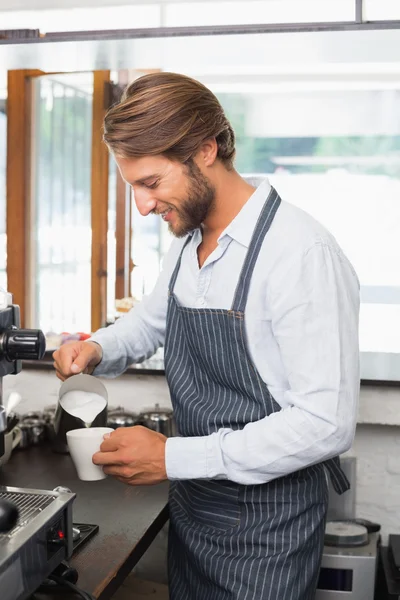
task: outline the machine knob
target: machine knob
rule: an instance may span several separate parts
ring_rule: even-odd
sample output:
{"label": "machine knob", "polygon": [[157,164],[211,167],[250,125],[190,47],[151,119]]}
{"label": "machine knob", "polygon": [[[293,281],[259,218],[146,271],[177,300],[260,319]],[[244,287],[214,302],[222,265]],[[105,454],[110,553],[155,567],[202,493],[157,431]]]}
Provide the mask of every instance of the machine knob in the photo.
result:
{"label": "machine knob", "polygon": [[45,336],[41,330],[29,329],[12,329],[4,332],[3,337],[2,351],[6,358],[10,361],[25,359],[26,360],[33,360],[42,359],[45,353],[46,345]]}
{"label": "machine knob", "polygon": [[6,533],[10,531],[16,525],[18,520],[19,514],[17,507],[12,503],[6,500],[0,499],[0,533]]}

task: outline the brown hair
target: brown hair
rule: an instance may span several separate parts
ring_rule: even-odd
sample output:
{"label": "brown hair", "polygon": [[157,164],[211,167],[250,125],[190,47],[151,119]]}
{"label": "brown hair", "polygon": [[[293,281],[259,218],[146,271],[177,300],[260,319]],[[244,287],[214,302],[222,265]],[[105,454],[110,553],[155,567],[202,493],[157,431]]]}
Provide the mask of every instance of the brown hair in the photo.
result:
{"label": "brown hair", "polygon": [[162,154],[171,159],[186,163],[195,155],[204,141],[215,137],[218,147],[218,158],[225,164],[226,168],[231,169],[235,153],[235,135],[218,100],[210,90],[198,81],[180,74],[164,72],[143,75],[130,84],[124,92],[121,101],[107,112],[104,123],[104,141],[115,155],[124,158]]}

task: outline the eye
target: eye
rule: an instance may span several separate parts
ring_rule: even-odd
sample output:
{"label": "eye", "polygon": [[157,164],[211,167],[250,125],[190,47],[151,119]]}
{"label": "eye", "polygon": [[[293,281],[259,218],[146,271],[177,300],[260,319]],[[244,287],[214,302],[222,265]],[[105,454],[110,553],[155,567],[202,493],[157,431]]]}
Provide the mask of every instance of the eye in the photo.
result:
{"label": "eye", "polygon": [[156,181],[152,183],[143,183],[144,187],[146,187],[148,189],[155,189],[158,185],[158,183],[160,182]]}

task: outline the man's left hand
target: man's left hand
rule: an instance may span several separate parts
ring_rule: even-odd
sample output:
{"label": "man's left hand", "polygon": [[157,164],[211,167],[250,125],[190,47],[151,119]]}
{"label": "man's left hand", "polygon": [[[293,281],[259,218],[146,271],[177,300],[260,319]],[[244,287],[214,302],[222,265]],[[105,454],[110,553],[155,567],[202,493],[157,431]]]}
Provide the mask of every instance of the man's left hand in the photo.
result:
{"label": "man's left hand", "polygon": [[164,435],[142,426],[121,427],[106,436],[100,447],[100,451],[94,454],[92,458],[94,464],[103,466],[104,473],[113,476],[125,484],[134,485],[151,485],[159,483],[167,479],[165,460],[165,447],[167,439]]}

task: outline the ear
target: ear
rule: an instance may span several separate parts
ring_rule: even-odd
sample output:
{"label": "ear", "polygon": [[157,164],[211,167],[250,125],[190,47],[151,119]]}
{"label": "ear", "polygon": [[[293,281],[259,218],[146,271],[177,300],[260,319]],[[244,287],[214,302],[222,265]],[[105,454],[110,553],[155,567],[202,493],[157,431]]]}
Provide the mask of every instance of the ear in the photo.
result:
{"label": "ear", "polygon": [[207,167],[211,167],[215,163],[217,156],[218,150],[218,146],[215,138],[211,138],[204,141],[201,146],[198,152],[196,157],[202,166]]}

